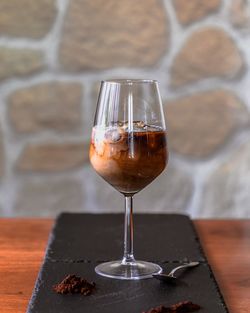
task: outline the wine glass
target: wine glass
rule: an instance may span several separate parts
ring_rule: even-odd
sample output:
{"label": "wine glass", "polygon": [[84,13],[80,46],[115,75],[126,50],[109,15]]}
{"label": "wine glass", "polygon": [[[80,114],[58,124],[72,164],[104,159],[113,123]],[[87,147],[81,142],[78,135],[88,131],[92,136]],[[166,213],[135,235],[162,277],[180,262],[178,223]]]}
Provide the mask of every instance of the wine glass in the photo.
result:
{"label": "wine glass", "polygon": [[162,270],[160,266],[150,262],[142,261],[138,261],[134,258],[133,247],[133,196],[149,184],[163,171],[167,164],[168,158],[166,135],[166,129],[162,105],[157,81],[153,80],[124,79],[102,81],[98,101],[92,134],[90,149],[90,162],[97,173],[106,181],[121,193],[125,198],[124,247],[124,254],[121,260],[102,263],[95,268],[96,273],[107,277],[120,279],[133,280],[152,277],[152,274],[160,273]]}

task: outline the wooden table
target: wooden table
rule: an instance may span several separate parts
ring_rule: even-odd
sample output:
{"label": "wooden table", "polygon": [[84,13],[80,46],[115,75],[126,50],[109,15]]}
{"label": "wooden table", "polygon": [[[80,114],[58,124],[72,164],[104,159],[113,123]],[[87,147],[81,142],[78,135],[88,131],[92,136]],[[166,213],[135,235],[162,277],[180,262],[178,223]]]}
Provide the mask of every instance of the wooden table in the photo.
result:
{"label": "wooden table", "polygon": [[[21,313],[26,312],[27,305],[30,298],[43,256],[46,245],[49,232],[53,223],[52,219],[0,219],[0,313]],[[250,220],[230,220],[226,221],[212,220],[196,220],[195,224],[205,249],[205,252],[212,267],[225,299],[231,313],[250,313]]]}

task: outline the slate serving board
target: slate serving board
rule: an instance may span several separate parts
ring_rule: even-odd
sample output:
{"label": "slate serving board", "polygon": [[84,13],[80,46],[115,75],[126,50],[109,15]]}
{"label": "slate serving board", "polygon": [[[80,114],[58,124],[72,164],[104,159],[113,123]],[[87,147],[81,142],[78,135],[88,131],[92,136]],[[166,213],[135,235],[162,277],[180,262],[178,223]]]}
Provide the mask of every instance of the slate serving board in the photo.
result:
{"label": "slate serving board", "polygon": [[[134,216],[135,232],[135,251],[136,258],[151,261],[158,262],[166,272],[186,260],[197,261],[201,262],[200,266],[181,273],[182,283],[175,286],[170,286],[153,279],[149,279],[138,281],[122,281],[104,278],[94,273],[94,267],[103,260],[112,260],[121,258],[123,243],[123,214],[105,214],[101,215],[83,214],[70,214],[64,213],[59,216],[51,233],[45,258],[44,263],[39,274],[27,312],[32,313],[84,313],[140,313],[160,304],[167,306],[183,300],[190,300],[202,306],[200,313],[224,313],[228,311],[208,263],[204,255],[198,238],[191,221],[187,216],[174,214],[162,215],[139,214]],[[75,274],[97,283],[97,290],[93,295],[86,297],[79,295],[58,295],[52,291],[52,286],[63,279],[68,274]]]}

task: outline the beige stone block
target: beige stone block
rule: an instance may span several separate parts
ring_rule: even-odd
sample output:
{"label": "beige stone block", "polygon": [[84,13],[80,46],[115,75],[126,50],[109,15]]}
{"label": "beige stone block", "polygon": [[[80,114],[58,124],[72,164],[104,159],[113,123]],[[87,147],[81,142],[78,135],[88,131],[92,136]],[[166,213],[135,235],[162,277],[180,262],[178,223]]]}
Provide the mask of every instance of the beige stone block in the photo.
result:
{"label": "beige stone block", "polygon": [[171,212],[180,213],[187,213],[188,206],[191,200],[194,189],[191,177],[186,174],[181,168],[179,168],[173,164],[171,154],[170,157],[169,164],[163,173],[158,177],[147,187],[135,197],[135,209],[137,208],[138,212],[151,213],[167,213]]}
{"label": "beige stone block", "polygon": [[169,144],[170,148],[179,153],[187,156],[196,157],[208,157],[224,145],[233,133],[236,128],[245,125],[249,120],[249,116],[246,109],[239,99],[231,92],[226,90],[212,90],[195,94],[185,96],[175,100],[167,102],[165,108],[168,124],[168,130]]}
{"label": "beige stone block", "polygon": [[148,0],[144,0],[142,5],[141,1],[126,0],[128,1],[105,0],[71,0],[70,2],[63,29],[63,36],[59,51],[59,59],[64,69],[75,72],[94,69],[99,70],[116,67],[142,67],[155,65],[162,57],[165,54],[169,44],[169,30],[168,19],[166,15],[162,1]]}
{"label": "beige stone block", "polygon": [[52,26],[56,15],[56,0],[2,0],[0,2],[0,35],[4,36],[21,37],[25,37],[38,39],[44,37],[48,33]]}
{"label": "beige stone block", "polygon": [[221,4],[221,0],[174,0],[173,2],[176,12],[177,17],[181,24],[185,25],[190,24],[207,16],[217,11],[219,8]]}
{"label": "beige stone block", "polygon": [[17,169],[20,171],[52,172],[63,171],[76,168],[81,166],[88,161],[88,150],[89,146],[85,144],[80,142],[75,143],[67,142],[69,143],[53,143],[33,144],[29,144],[25,146],[17,162]]}
{"label": "beige stone block", "polygon": [[250,30],[250,2],[247,0],[233,0],[231,4],[230,11],[230,19],[232,24],[237,28],[241,29],[245,29]]}
{"label": "beige stone block", "polygon": [[2,130],[0,126],[0,177],[4,175],[5,167],[5,157],[4,148],[3,139],[4,141]]}
{"label": "beige stone block", "polygon": [[211,217],[222,218],[250,218],[250,209],[249,205],[250,201],[250,144],[249,141],[239,147],[238,147],[224,163],[217,168],[207,181],[202,199],[201,208],[199,215],[207,218]]}
{"label": "beige stone block", "polygon": [[244,69],[244,60],[239,50],[231,37],[222,29],[215,27],[208,27],[199,30],[193,33],[184,44],[180,51],[177,54],[174,59],[170,73],[171,73],[170,85],[175,88],[188,84],[196,82],[203,79],[215,77],[226,79],[231,79],[240,75]]}
{"label": "beige stone block", "polygon": [[54,130],[60,132],[79,130],[82,124],[81,117],[82,88],[80,84],[76,83],[52,82],[48,82],[15,91],[9,98],[9,116],[12,124],[16,131],[23,133],[31,133],[46,130]]}
{"label": "beige stone block", "polygon": [[81,183],[77,180],[68,178],[59,180],[50,179],[46,178],[40,179],[28,178],[30,179],[24,179],[17,193],[17,198],[14,207],[14,212],[15,216],[34,216],[53,217],[62,212],[81,212],[83,204],[83,196]]}
{"label": "beige stone block", "polygon": [[38,51],[27,49],[17,49],[2,47],[0,47],[0,81],[9,78],[26,76],[37,72],[41,70],[44,66],[44,59],[42,51]]}

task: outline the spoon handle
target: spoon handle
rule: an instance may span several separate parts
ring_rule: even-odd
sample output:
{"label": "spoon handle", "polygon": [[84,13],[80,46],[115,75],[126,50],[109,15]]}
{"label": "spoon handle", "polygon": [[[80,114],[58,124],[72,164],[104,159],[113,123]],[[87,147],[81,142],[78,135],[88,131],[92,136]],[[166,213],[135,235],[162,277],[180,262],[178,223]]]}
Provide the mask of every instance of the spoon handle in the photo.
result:
{"label": "spoon handle", "polygon": [[189,262],[191,263],[184,264],[177,267],[172,270],[168,275],[172,277],[174,277],[174,273],[180,269],[181,269],[189,267],[194,267],[199,265],[199,262]]}

